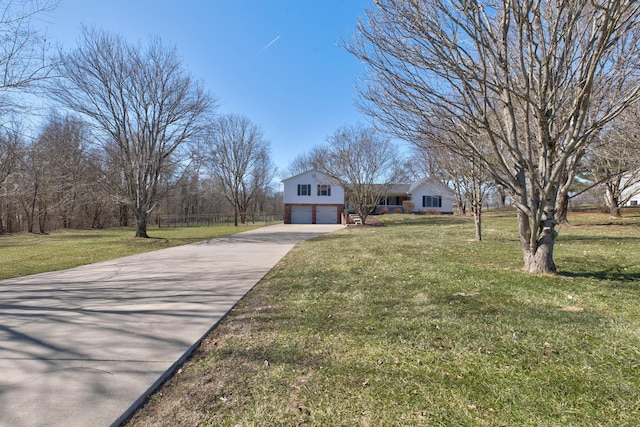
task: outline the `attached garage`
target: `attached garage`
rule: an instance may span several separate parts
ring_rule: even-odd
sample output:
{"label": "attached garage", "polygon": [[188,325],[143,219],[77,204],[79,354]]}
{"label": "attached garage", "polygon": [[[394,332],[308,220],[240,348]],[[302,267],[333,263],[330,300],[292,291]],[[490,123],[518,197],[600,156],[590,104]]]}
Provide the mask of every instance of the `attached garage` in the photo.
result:
{"label": "attached garage", "polygon": [[291,206],[291,224],[312,224],[312,206]]}
{"label": "attached garage", "polygon": [[284,201],[283,220],[284,224],[339,224],[343,221],[341,215],[344,208],[344,190],[342,186],[324,173],[313,169],[283,180],[284,186],[283,203]]}
{"label": "attached garage", "polygon": [[335,206],[316,206],[316,224],[338,224],[337,207]]}

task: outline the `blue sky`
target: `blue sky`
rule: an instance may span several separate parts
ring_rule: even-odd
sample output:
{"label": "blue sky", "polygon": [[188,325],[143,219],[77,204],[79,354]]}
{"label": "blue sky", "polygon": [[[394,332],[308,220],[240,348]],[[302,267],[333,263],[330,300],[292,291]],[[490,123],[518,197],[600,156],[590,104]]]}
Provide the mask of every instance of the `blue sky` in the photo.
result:
{"label": "blue sky", "polygon": [[107,1],[85,0],[62,0],[60,6],[48,16],[48,36],[66,49],[73,49],[83,24],[105,29],[122,35],[131,41],[145,43],[150,36],[159,36],[166,44],[175,45],[183,60],[185,68],[197,78],[202,79],[209,91],[220,100],[219,113],[236,113],[246,116],[261,127],[271,144],[274,162],[282,169],[298,154],[324,142],[327,136],[342,125],[369,121],[354,107],[356,75],[364,75],[364,66],[338,45],[342,39],[349,39],[369,0],[163,0],[115,0]]}

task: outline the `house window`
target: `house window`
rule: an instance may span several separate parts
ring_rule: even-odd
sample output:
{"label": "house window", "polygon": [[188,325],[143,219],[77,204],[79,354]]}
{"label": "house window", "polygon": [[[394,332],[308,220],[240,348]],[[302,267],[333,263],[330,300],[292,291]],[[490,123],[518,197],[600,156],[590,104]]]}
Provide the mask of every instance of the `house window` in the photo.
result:
{"label": "house window", "polygon": [[630,206],[638,206],[638,201],[636,200],[631,200],[630,202]]}
{"label": "house window", "polygon": [[297,192],[298,196],[310,196],[311,194],[311,184],[298,184],[297,188]]}
{"label": "house window", "polygon": [[440,208],[442,207],[442,196],[423,196],[423,207]]}
{"label": "house window", "polygon": [[329,185],[318,185],[317,188],[317,195],[320,196],[331,196],[331,186]]}

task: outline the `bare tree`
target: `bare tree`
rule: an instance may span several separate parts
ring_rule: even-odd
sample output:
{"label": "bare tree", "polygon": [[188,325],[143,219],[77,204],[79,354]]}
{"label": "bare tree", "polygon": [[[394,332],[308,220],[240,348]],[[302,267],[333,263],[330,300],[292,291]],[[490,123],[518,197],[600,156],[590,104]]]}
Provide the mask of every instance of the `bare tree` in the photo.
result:
{"label": "bare tree", "polygon": [[58,227],[69,228],[72,223],[80,224],[76,214],[79,209],[80,199],[86,195],[88,176],[88,165],[86,160],[87,146],[90,141],[87,125],[80,118],[69,115],[61,117],[53,112],[46,122],[40,135],[32,145],[32,151],[40,158],[39,162],[43,168],[43,177],[41,181],[41,189],[38,199],[40,232],[45,232],[47,220],[51,214],[57,221],[53,224]]}
{"label": "bare tree", "polygon": [[9,203],[8,199],[7,178],[10,176],[14,169],[17,157],[16,153],[17,147],[17,138],[13,135],[7,132],[8,133],[0,133],[0,235],[6,231],[7,213],[7,208]]}
{"label": "bare tree", "polygon": [[103,177],[116,201],[131,209],[136,217],[136,237],[147,237],[147,223],[162,194],[160,182],[169,175],[178,174],[182,169],[181,147],[204,131],[206,118],[214,104],[210,95],[185,72],[175,49],[168,49],[157,39],[153,39],[146,48],[128,43],[121,37],[97,30],[84,28],[78,48],[70,53],[62,54],[58,68],[63,78],[58,80],[51,90],[53,98],[87,118],[95,126],[105,156],[101,164],[107,169]]}
{"label": "bare tree", "polygon": [[28,144],[24,141],[20,141],[17,150],[17,155],[18,161],[12,178],[16,187],[15,195],[23,211],[27,226],[25,231],[32,233],[41,231],[35,229],[38,206],[41,201],[41,189],[43,182],[46,178],[46,172],[48,161],[46,154],[42,152],[42,147],[36,143]]}
{"label": "bare tree", "polygon": [[[574,180],[583,166],[583,159],[591,145],[598,144],[599,133],[596,131],[591,134],[592,141],[583,144],[567,157],[565,167],[561,174],[556,201],[555,214],[556,221],[561,224],[568,222],[568,217],[569,201],[574,197],[569,193],[575,191],[575,188],[581,185]],[[593,91],[590,97],[589,108],[594,119],[588,117],[587,121],[597,120],[598,114],[603,111],[607,110],[611,99],[617,99],[625,96],[629,91],[629,86],[635,87],[639,83],[634,79],[630,79],[626,84],[619,87],[612,87],[608,84],[600,85],[598,81],[594,84]]]}
{"label": "bare tree", "polygon": [[475,227],[475,240],[482,241],[482,216],[483,206],[489,194],[495,187],[493,180],[481,161],[477,158],[461,156],[447,149],[441,144],[446,136],[442,134],[439,143],[425,144],[416,147],[413,151],[418,154],[418,158],[428,158],[431,170],[430,175],[441,180],[446,186],[454,188],[458,205],[458,211],[464,213],[468,205],[474,217]]}
{"label": "bare tree", "polygon": [[14,170],[18,157],[17,153],[19,146],[19,132],[15,129],[10,129],[7,128],[0,130],[0,189],[2,189],[5,182]]}
{"label": "bare tree", "polygon": [[[611,217],[618,218],[622,217],[622,207],[636,194],[632,190],[640,184],[640,169],[629,170],[627,173],[621,175],[617,174],[611,175],[603,182],[605,203],[609,210]],[[608,166],[612,166],[615,162],[609,162]]]}
{"label": "bare tree", "polygon": [[482,161],[478,158],[470,158],[458,157],[460,164],[460,169],[462,173],[458,176],[458,180],[474,217],[475,229],[475,240],[482,241],[482,214],[484,204],[491,190],[495,188],[495,184],[486,170]]}
{"label": "bare tree", "polygon": [[441,180],[443,184],[452,189],[454,192],[456,211],[458,215],[466,215],[467,211],[467,203],[461,183],[458,179],[457,169],[455,165],[447,162],[447,157],[454,155],[440,144],[434,144],[424,143],[420,145],[415,145],[411,151],[410,157],[406,160],[407,164],[406,168],[410,171],[412,181],[422,180],[426,177],[431,176]]}
{"label": "bare tree", "polygon": [[346,190],[346,197],[349,205],[361,218],[364,224],[368,215],[374,210],[376,206],[386,195],[391,186],[404,178],[404,173],[398,148],[390,139],[371,127],[366,127],[361,124],[350,126],[342,126],[327,138],[327,144],[312,151],[309,156],[312,165],[332,178]]}
{"label": "bare tree", "polygon": [[[19,151],[17,165],[14,175],[14,179],[17,184],[17,196],[27,222],[27,231],[31,233],[43,233],[47,232],[51,216],[58,216],[68,224],[73,207],[78,194],[75,188],[81,180],[82,173],[79,169],[82,164],[82,143],[74,132],[71,133],[70,118],[64,124],[63,119],[51,116],[44,126],[39,136],[30,143],[22,142],[18,147]],[[66,201],[72,204],[65,208]]]}
{"label": "bare tree", "polygon": [[[590,0],[563,1],[481,0],[379,0],[359,25],[353,44],[346,47],[369,66],[369,79],[361,91],[363,108],[398,136],[418,144],[436,128],[463,135],[477,131],[492,150],[484,153],[473,138],[461,138],[449,148],[468,158],[479,158],[498,184],[506,189],[518,214],[518,226],[525,270],[534,273],[554,272],[553,248],[556,235],[554,213],[559,185],[569,157],[590,143],[592,136],[638,97],[638,86],[627,83],[637,78],[640,51],[639,34],[639,3],[631,0],[594,1]],[[603,92],[615,94],[595,112],[590,103],[596,83]]]}
{"label": "bare tree", "polygon": [[0,111],[5,112],[14,109],[16,100],[9,100],[8,95],[11,91],[28,89],[48,77],[51,71],[51,64],[47,57],[49,46],[46,36],[40,33],[32,22],[55,8],[59,2],[55,0],[48,1],[30,0],[8,0],[0,3]]}
{"label": "bare tree", "polygon": [[586,153],[584,157],[584,166],[591,174],[595,182],[601,184],[604,188],[605,201],[612,217],[621,217],[621,209],[631,198],[634,194],[629,191],[640,183],[640,143],[638,136],[640,129],[640,108],[635,104],[618,117],[612,124],[603,131],[598,139]]}
{"label": "bare tree", "polygon": [[111,197],[104,185],[104,168],[99,164],[101,156],[92,153],[99,148],[95,146],[89,146],[84,160],[82,179],[80,183],[80,189],[79,204],[81,217],[76,219],[76,223],[83,224],[87,227],[96,228],[102,228],[109,225],[113,214],[112,209]]}
{"label": "bare tree", "polygon": [[30,180],[24,176],[28,173],[25,167],[29,159],[29,145],[24,136],[24,127],[17,115],[12,114],[11,124],[0,128],[0,217],[0,233],[22,231],[21,224],[24,217],[20,212],[24,211],[22,201],[24,194],[23,183],[30,185]]}
{"label": "bare tree", "polygon": [[234,213],[234,225],[238,226],[238,219],[243,223],[247,222],[248,211],[255,199],[264,192],[270,186],[276,171],[270,155],[270,144],[264,137],[261,129],[247,118],[237,115],[229,114],[221,117],[216,121],[213,131],[206,143],[205,154],[209,161],[209,170],[222,184],[225,196],[233,207]]}
{"label": "bare tree", "polygon": [[11,173],[16,161],[16,152],[17,140],[14,134],[7,132],[2,132],[0,135],[0,187]]}
{"label": "bare tree", "polygon": [[[32,25],[34,20],[45,13],[54,9],[57,5],[58,1],[10,0],[0,3],[0,115],[5,115],[19,108],[19,99],[11,96],[13,93],[31,88],[37,83],[48,77],[51,70],[51,65],[46,56],[48,45],[46,38]],[[7,134],[0,137],[0,189],[3,193],[3,207],[8,206],[7,196],[8,188],[2,188],[3,184],[15,166],[16,143],[15,132],[7,127]],[[0,220],[0,234],[5,230],[4,221]],[[4,127],[5,118],[0,123]]]}

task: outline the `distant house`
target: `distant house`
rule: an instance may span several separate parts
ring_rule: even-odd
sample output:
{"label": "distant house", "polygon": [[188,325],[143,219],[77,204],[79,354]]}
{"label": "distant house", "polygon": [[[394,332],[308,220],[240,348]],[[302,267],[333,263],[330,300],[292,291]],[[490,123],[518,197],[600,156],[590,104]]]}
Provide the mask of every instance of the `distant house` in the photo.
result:
{"label": "distant house", "polygon": [[428,178],[408,184],[397,184],[391,187],[387,194],[387,196],[376,208],[376,213],[397,213],[395,212],[410,213],[405,211],[407,201],[412,201],[413,204],[411,213],[432,212],[447,214],[453,213],[453,206],[455,198],[454,192],[438,180],[433,178]]}
{"label": "distant house", "polygon": [[[622,199],[628,199],[625,204],[626,207],[636,207],[640,206],[640,182],[636,182],[633,184],[626,188],[622,193]],[[632,179],[631,177],[627,177],[627,179]],[[637,174],[636,177],[637,180]]]}
{"label": "distant house", "polygon": [[[345,189],[322,171],[310,170],[284,180],[284,224],[338,224],[342,222],[342,213],[345,208]],[[375,209],[375,214],[388,213],[435,213],[452,214],[455,197],[454,192],[435,178],[427,178],[413,183],[392,185],[387,195]],[[411,212],[405,212],[407,200],[413,202]]]}
{"label": "distant house", "polygon": [[342,187],[325,174],[317,170],[310,170],[284,180],[284,224],[340,224],[345,201],[345,193]]}

